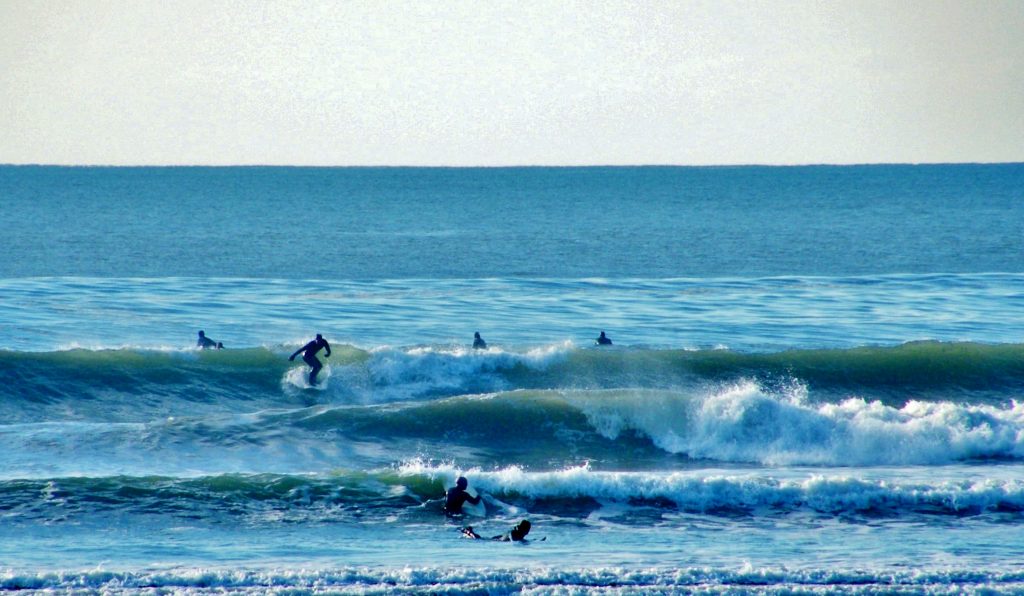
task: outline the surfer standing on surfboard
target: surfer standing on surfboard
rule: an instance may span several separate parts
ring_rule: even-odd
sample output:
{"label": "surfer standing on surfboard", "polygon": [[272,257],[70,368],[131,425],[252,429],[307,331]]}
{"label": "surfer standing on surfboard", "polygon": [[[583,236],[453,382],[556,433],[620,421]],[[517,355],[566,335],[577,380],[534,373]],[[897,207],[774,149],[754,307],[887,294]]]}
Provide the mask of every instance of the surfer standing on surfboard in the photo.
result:
{"label": "surfer standing on surfboard", "polygon": [[325,358],[330,357],[331,351],[329,343],[323,338],[321,334],[317,334],[315,339],[311,341],[291,355],[288,360],[292,362],[299,353],[303,353],[303,359],[311,368],[309,375],[309,385],[315,385],[317,375],[324,365],[315,356],[320,349],[325,349]]}

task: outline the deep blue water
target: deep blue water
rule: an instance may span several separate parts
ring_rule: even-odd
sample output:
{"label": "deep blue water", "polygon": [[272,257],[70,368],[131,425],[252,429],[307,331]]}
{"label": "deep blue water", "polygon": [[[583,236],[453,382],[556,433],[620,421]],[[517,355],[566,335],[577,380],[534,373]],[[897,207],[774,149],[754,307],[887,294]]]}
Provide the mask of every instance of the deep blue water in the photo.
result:
{"label": "deep blue water", "polygon": [[1024,218],[1020,217],[1024,164],[1001,165],[633,168],[98,168],[0,167],[1,225],[6,258],[0,265],[0,277],[44,276],[155,277],[181,276],[309,279],[476,278],[503,277],[576,278],[761,277],[783,275],[841,276],[892,273],[1019,272],[1024,243]]}
{"label": "deep blue water", "polygon": [[[665,168],[0,168],[0,588],[73,593],[508,593],[676,593],[689,590],[716,593],[1018,593],[1024,589],[1024,265],[1024,164],[982,165]],[[462,520],[444,520],[441,495],[462,474],[485,501]],[[333,344],[319,385],[309,386],[306,367],[287,357],[318,332]],[[463,540],[460,526],[496,535],[526,517],[535,525],[530,544]],[[227,345],[221,352],[194,349],[197,329]],[[486,351],[468,347],[475,330],[490,342]],[[598,349],[593,339],[603,329],[616,344]]]}

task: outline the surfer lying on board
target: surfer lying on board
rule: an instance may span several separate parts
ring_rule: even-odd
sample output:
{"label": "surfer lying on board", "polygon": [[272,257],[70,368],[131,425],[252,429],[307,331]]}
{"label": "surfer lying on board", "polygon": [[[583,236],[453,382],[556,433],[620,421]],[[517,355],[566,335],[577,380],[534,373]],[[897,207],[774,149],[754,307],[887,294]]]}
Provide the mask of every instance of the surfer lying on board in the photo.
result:
{"label": "surfer lying on board", "polygon": [[[509,532],[492,537],[491,540],[508,542],[513,541],[524,541],[526,536],[530,533],[531,523],[527,520],[523,520],[509,531]],[[463,537],[473,539],[483,539],[480,535],[473,530],[472,526],[467,526],[461,530]]]}
{"label": "surfer lying on board", "polygon": [[320,349],[325,349],[325,358],[330,357],[331,351],[329,343],[323,338],[321,334],[317,334],[315,339],[311,341],[290,356],[288,361],[292,361],[299,353],[303,353],[303,359],[311,368],[309,375],[309,385],[315,385],[317,375],[324,365],[315,356]]}
{"label": "surfer lying on board", "polygon": [[466,490],[468,486],[468,480],[464,477],[457,478],[456,486],[447,491],[444,512],[446,516],[454,516],[463,514],[463,505],[467,501],[473,505],[479,504],[482,498],[479,494],[475,497],[471,496]]}

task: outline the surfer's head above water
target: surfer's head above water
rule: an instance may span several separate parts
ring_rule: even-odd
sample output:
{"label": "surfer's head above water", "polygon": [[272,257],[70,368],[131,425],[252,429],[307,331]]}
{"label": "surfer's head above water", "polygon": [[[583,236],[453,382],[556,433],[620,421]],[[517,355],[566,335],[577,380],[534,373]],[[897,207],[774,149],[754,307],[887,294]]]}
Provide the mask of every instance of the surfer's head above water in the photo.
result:
{"label": "surfer's head above water", "polygon": [[446,493],[446,498],[444,506],[444,511],[446,515],[461,515],[463,512],[463,505],[466,501],[476,506],[481,500],[481,495],[471,496],[466,490],[468,486],[468,480],[464,477],[459,477],[456,482],[456,486],[450,489]]}
{"label": "surfer's head above water", "polygon": [[513,541],[521,541],[529,534],[531,527],[531,523],[527,520],[523,520],[511,530],[508,537]]}
{"label": "surfer's head above water", "polygon": [[303,353],[303,359],[311,368],[309,376],[309,385],[315,385],[318,372],[322,369],[323,365],[315,356],[321,349],[325,349],[324,357],[330,357],[331,353],[331,348],[328,342],[318,333],[314,339],[297,350],[288,358],[291,362],[298,354]]}

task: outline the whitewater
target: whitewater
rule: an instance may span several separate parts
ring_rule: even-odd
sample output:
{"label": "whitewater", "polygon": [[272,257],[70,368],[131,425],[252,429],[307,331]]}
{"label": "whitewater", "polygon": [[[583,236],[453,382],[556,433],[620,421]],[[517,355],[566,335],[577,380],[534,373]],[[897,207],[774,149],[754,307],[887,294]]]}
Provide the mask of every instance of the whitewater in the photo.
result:
{"label": "whitewater", "polygon": [[[11,591],[84,594],[571,593],[1021,593],[1024,581],[1024,276],[1018,265],[1024,168],[1012,166],[562,169],[0,168],[6,258],[0,268],[0,588]],[[317,237],[331,241],[317,261],[275,261],[301,231],[292,210],[277,206],[282,194],[325,215]],[[180,213],[197,213],[215,195],[220,238],[245,238],[246,252],[230,241],[220,256],[195,243]],[[318,332],[332,344],[319,384],[309,385],[306,365],[287,358]],[[462,475],[483,501],[458,520],[443,516],[444,493]],[[534,524],[530,542],[513,544],[462,539],[459,529],[469,524],[486,537],[504,532],[524,518]],[[595,233],[644,240],[595,248],[586,238]],[[51,227],[48,243],[24,236],[30,219]],[[508,230],[509,196],[517,199],[523,226]],[[465,243],[471,236],[506,240],[476,252]],[[200,328],[226,349],[196,349]],[[962,250],[925,251],[955,238]],[[474,331],[486,338],[487,349],[471,348]],[[673,249],[680,233],[688,237],[686,251]],[[176,258],[153,259],[153,246]],[[615,345],[595,344],[603,330]]]}

